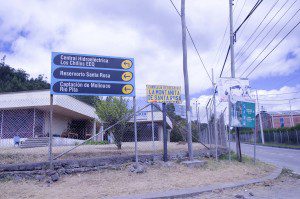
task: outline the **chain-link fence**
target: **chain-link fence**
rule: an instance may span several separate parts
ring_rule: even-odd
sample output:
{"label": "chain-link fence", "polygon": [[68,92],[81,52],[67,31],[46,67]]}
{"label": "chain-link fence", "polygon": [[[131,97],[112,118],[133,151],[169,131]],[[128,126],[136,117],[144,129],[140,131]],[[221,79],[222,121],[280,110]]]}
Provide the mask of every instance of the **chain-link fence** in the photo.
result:
{"label": "chain-link fence", "polygon": [[[264,132],[264,139],[265,143],[283,144],[290,145],[299,145],[300,143],[300,132],[299,132],[296,130],[292,131],[281,131],[277,132],[273,131],[268,131]],[[254,143],[255,139],[255,135],[252,133],[243,133],[245,134],[241,134],[240,137],[241,142],[248,143]],[[259,131],[256,136],[256,143],[261,143],[261,134]]]}
{"label": "chain-link fence", "polygon": [[[51,124],[50,109],[51,111],[49,90],[35,91],[0,94],[0,155],[1,157],[0,164],[28,163],[37,162],[48,162],[51,153],[54,160],[89,158],[126,156],[135,154],[135,146],[134,115],[136,120],[137,145],[138,155],[150,154],[159,155],[163,154],[163,116],[161,104],[147,104],[146,95],[136,97],[136,113],[134,113],[134,103],[133,98],[109,97],[104,97],[100,99],[96,97],[78,97],[62,95],[56,95],[53,97],[52,116],[52,122]],[[176,115],[172,104],[167,104],[167,115],[166,122],[168,146],[168,153],[187,152],[188,150],[186,139],[187,132],[185,118]],[[201,150],[215,144],[215,136],[212,119],[208,124],[200,124],[195,121],[192,122],[193,146],[193,150]],[[218,139],[218,145],[222,146],[226,146],[224,118],[223,114],[217,119]],[[53,138],[49,140],[50,129],[52,129]]]}

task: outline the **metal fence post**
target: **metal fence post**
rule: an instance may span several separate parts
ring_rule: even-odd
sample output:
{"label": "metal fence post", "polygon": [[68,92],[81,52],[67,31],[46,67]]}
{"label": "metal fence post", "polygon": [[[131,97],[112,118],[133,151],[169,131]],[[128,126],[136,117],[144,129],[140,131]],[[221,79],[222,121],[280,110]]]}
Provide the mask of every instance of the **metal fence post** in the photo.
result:
{"label": "metal fence post", "polygon": [[136,115],[136,98],[134,95],[133,99],[133,103],[134,115],[134,130],[135,146],[135,158],[136,168],[138,165],[138,156],[137,141],[138,141],[137,136],[137,130]]}
{"label": "metal fence post", "polygon": [[253,159],[255,165],[256,161],[256,126],[255,124],[254,137],[254,161]]}
{"label": "metal fence post", "polygon": [[163,161],[166,162],[168,161],[167,146],[167,140],[168,138],[167,139],[168,134],[167,136],[166,121],[166,103],[164,103],[162,104],[163,112]]}
{"label": "metal fence post", "polygon": [[52,129],[53,117],[53,96],[54,95],[50,94],[50,116],[49,131],[49,165],[50,169],[53,169],[53,156],[52,149],[53,145],[52,147],[53,135]]}
{"label": "metal fence post", "polygon": [[1,119],[1,134],[0,135],[2,139],[3,137],[3,128],[4,114],[4,110],[2,110]]}
{"label": "metal fence post", "polygon": [[297,129],[296,131],[295,129],[296,135],[297,146],[299,144],[298,135]]}
{"label": "metal fence post", "polygon": [[228,137],[229,147],[229,160],[231,163],[231,148],[230,143],[231,145],[230,141],[231,143],[230,129],[229,125],[228,127],[228,131],[227,129],[228,133]]}
{"label": "metal fence post", "polygon": [[290,141],[289,136],[289,132],[287,131],[286,130],[287,134],[288,142],[287,142],[289,145]]}
{"label": "metal fence post", "polygon": [[155,136],[154,121],[154,115],[153,111],[154,111],[153,103],[151,103],[151,114],[152,128],[152,143],[153,147],[152,145],[153,149],[153,161],[154,161],[156,153],[155,142]]}
{"label": "metal fence post", "polygon": [[281,145],[283,140],[282,139],[282,132],[280,130],[280,143]]}

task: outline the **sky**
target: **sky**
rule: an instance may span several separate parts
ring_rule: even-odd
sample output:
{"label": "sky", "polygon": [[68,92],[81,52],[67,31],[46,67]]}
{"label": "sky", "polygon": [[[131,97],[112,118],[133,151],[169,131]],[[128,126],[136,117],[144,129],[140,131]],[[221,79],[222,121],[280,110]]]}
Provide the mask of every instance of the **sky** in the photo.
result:
{"label": "sky", "polygon": [[[50,82],[51,52],[64,52],[125,57],[133,57],[135,61],[136,91],[140,96],[145,95],[145,84],[157,84],[183,86],[181,23],[180,19],[169,0],[72,0],[68,1],[54,0],[0,0],[0,57],[6,56],[6,63],[15,68],[21,68],[27,71],[33,77],[43,73]],[[236,77],[245,77],[256,66],[258,67],[248,76],[251,88],[258,90],[259,98],[279,101],[262,101],[265,110],[273,111],[289,110],[288,100],[278,100],[297,98],[291,102],[293,110],[300,110],[300,92],[300,64],[300,27],[297,27],[265,60],[264,58],[272,49],[299,21],[299,14],[300,2],[293,0],[264,1],[250,18],[236,34],[235,52],[236,58]],[[213,68],[216,83],[219,76],[229,43],[228,10],[228,0],[186,0],[186,22],[209,74]],[[211,83],[201,63],[189,38],[187,38],[188,52],[188,74],[193,108],[196,101],[200,102],[201,117],[205,117],[204,107],[211,96]],[[254,5],[256,1],[244,0],[235,0],[233,17],[234,29],[238,27]],[[223,77],[230,77],[230,58],[223,71]],[[226,105],[221,103],[217,109],[220,113]],[[180,11],[180,0],[174,0],[174,3]]]}

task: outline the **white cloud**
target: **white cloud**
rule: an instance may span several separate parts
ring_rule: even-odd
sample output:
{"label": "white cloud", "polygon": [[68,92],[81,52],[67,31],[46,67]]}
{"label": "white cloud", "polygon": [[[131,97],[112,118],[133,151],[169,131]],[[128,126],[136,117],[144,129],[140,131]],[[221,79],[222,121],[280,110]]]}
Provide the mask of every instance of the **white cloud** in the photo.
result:
{"label": "white cloud", "polygon": [[[34,76],[42,73],[50,78],[50,51],[61,51],[79,53],[128,57],[134,57],[135,61],[137,90],[143,94],[146,84],[156,84],[183,85],[180,19],[169,2],[160,0],[150,1],[125,0],[99,1],[82,1],[78,0],[66,1],[11,0],[1,2],[0,13],[0,41],[12,42],[13,53],[7,55],[7,63],[17,68],[21,67]],[[219,75],[225,51],[221,56],[219,64],[215,66],[217,58],[216,53],[224,33],[228,17],[228,2],[218,0],[204,1],[196,1],[188,0],[186,8],[187,22],[202,57],[207,67],[209,73],[211,73],[211,67],[215,68],[215,77]],[[273,76],[292,73],[299,68],[300,51],[298,46],[300,38],[297,30],[282,46],[275,51],[250,78],[254,79],[267,75]],[[190,93],[195,94],[211,87],[209,80],[188,38],[188,61],[190,84]],[[260,20],[272,3],[268,1],[263,3],[246,27],[236,44],[238,48],[245,42]],[[239,21],[240,22],[255,3],[250,1],[246,3]],[[285,60],[287,52],[293,52],[297,59]],[[243,4],[241,0],[237,5],[235,13],[236,18]],[[179,9],[180,1],[175,0],[175,3]],[[27,33],[23,36],[19,34],[22,30]],[[228,40],[228,31],[224,40]],[[299,1],[294,6],[299,5]],[[0,52],[0,56],[5,53]]]}

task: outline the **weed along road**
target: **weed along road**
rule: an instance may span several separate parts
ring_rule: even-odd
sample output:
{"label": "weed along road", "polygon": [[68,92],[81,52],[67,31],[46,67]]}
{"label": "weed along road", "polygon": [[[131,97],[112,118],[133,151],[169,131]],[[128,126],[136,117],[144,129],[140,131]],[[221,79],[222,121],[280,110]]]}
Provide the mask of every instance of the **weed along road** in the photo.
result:
{"label": "weed along road", "polygon": [[[262,146],[257,145],[256,148],[256,158],[259,160],[277,165],[278,166],[289,168],[298,174],[300,174],[300,150],[290,149],[272,147]],[[254,148],[253,145],[247,144],[241,144],[242,152],[242,153],[251,157],[253,157],[253,152]],[[235,151],[235,142],[231,143],[231,149]]]}

